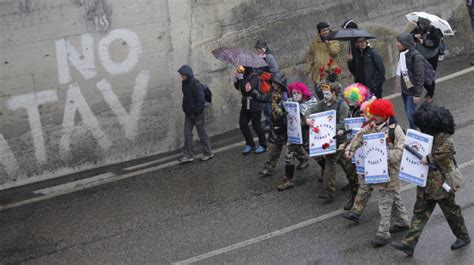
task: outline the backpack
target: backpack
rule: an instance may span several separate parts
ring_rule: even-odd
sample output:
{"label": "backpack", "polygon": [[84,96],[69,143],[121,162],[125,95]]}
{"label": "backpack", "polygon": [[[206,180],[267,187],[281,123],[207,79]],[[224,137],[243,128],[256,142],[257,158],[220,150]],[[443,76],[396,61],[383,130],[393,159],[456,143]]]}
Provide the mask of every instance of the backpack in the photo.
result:
{"label": "backpack", "polygon": [[[424,82],[424,86],[430,86],[435,82],[436,78],[436,72],[431,64],[420,54],[423,62],[424,68],[424,75],[425,77]],[[416,60],[415,59],[415,55],[412,56],[412,61]]]}
{"label": "backpack", "polygon": [[212,102],[212,92],[208,86],[204,84],[202,84],[202,86],[204,93],[204,98],[206,103],[211,104]]}
{"label": "backpack", "polygon": [[395,139],[395,130],[399,125],[401,129],[402,128],[403,133],[405,134],[405,130],[398,124],[396,124],[396,126],[392,128],[393,127],[389,127],[388,133],[388,137],[391,143],[394,143]]}

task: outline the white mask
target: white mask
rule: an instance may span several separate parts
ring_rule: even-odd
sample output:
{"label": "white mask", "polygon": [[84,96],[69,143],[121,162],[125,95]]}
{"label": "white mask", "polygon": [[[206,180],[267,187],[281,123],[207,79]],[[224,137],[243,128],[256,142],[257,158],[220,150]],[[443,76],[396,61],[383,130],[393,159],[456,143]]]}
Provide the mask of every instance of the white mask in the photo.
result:
{"label": "white mask", "polygon": [[332,92],[328,91],[323,91],[323,96],[325,101],[327,101],[331,100],[332,96]]}

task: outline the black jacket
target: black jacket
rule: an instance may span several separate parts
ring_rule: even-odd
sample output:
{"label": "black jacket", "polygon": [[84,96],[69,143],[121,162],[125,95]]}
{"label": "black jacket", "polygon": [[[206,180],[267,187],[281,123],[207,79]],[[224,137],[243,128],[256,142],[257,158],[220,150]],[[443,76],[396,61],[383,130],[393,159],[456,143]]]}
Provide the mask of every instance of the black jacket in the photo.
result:
{"label": "black jacket", "polygon": [[[385,80],[385,70],[382,58],[381,57],[376,50],[367,46],[364,50],[356,49],[353,52],[353,60],[348,63],[349,72],[350,71],[354,77],[354,81],[365,85],[372,91],[377,91],[382,89],[382,86]],[[363,70],[363,80],[359,80],[361,79],[357,74],[359,70]],[[364,69],[359,69],[361,67]]]}
{"label": "black jacket", "polygon": [[191,67],[187,65],[183,65],[178,71],[181,75],[184,75],[188,77],[186,80],[182,81],[182,91],[183,95],[182,108],[184,113],[189,116],[196,114],[196,115],[202,113],[204,110],[205,103],[204,96],[204,91],[202,86],[198,80],[194,77],[193,72]]}
{"label": "black jacket", "polygon": [[422,44],[418,39],[414,38],[416,44],[416,48],[426,59],[430,59],[435,56],[439,53],[439,47],[441,40],[443,36],[442,32],[438,29],[430,25],[427,29],[424,30],[418,27],[417,27],[410,32],[411,35],[420,34],[423,40]]}
{"label": "black jacket", "polygon": [[407,33],[403,33],[397,38],[408,50],[405,56],[409,79],[413,85],[413,88],[408,88],[403,78],[401,78],[401,85],[402,93],[411,96],[420,97],[422,92],[425,78],[424,59],[423,55],[415,49],[415,43],[412,36]]}
{"label": "black jacket", "polygon": [[[258,73],[254,71],[248,71],[244,74],[244,78],[234,82],[234,87],[239,90],[242,96],[242,106],[245,110],[253,112],[257,111],[261,111],[260,102],[269,102],[271,95],[271,93],[264,94],[260,92],[260,81]],[[248,82],[251,86],[251,90],[247,93],[245,87]]]}

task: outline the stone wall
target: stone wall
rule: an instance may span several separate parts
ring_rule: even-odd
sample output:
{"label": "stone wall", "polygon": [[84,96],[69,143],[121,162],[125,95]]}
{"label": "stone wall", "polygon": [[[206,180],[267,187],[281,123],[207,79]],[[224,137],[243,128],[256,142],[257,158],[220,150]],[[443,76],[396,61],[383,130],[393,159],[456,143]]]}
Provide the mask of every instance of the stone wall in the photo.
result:
{"label": "stone wall", "polygon": [[3,0],[0,6],[0,189],[31,183],[83,170],[178,149],[182,146],[183,114],[181,110],[181,96],[180,81],[176,69],[183,64],[191,64],[199,79],[210,86],[214,94],[213,105],[206,110],[210,135],[219,134],[238,127],[239,96],[231,83],[233,68],[215,59],[209,52],[220,46],[238,46],[252,48],[257,37],[267,39],[282,69],[290,79],[308,81],[304,72],[307,47],[316,32],[315,25],[321,20],[327,21],[336,28],[347,18],[352,18],[379,37],[372,43],[383,54],[388,74],[392,73],[397,56],[393,37],[409,28],[403,15],[413,11],[425,11],[445,17],[457,32],[456,36],[447,38],[450,56],[466,54],[471,36],[463,0],[442,1],[436,0],[408,1],[369,0],[365,1],[275,0],[206,1],[194,0],[121,0]]}

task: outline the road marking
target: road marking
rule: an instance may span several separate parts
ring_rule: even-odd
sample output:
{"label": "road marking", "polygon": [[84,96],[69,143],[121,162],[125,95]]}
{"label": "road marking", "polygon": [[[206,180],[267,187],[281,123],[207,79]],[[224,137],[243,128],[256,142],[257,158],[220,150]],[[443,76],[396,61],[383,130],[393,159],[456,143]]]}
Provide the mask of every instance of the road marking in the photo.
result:
{"label": "road marking", "polygon": [[[173,265],[180,265],[189,264],[200,261],[210,258],[254,244],[300,229],[329,219],[340,215],[346,211],[342,210],[337,210],[318,217],[307,220],[263,235],[241,242],[219,249],[200,255],[184,260],[173,263]],[[460,169],[468,167],[474,165],[474,159],[466,162],[459,165]],[[400,191],[403,192],[410,190],[417,186],[413,184],[409,184],[401,187]]]}
{"label": "road marking", "polygon": [[181,155],[182,154],[178,154],[170,156],[164,158],[158,159],[143,163],[133,166],[125,168],[123,168],[123,170],[128,170],[126,171],[133,170],[145,167],[151,165],[163,162],[164,161],[172,159],[176,159],[180,157]]}
{"label": "road marking", "polygon": [[109,172],[103,174],[97,175],[93,177],[83,179],[59,185],[46,188],[34,191],[33,193],[36,194],[40,194],[45,195],[59,192],[65,190],[75,190],[80,187],[88,187],[91,185],[95,184],[99,184],[106,179],[109,178],[116,176],[116,174]]}

